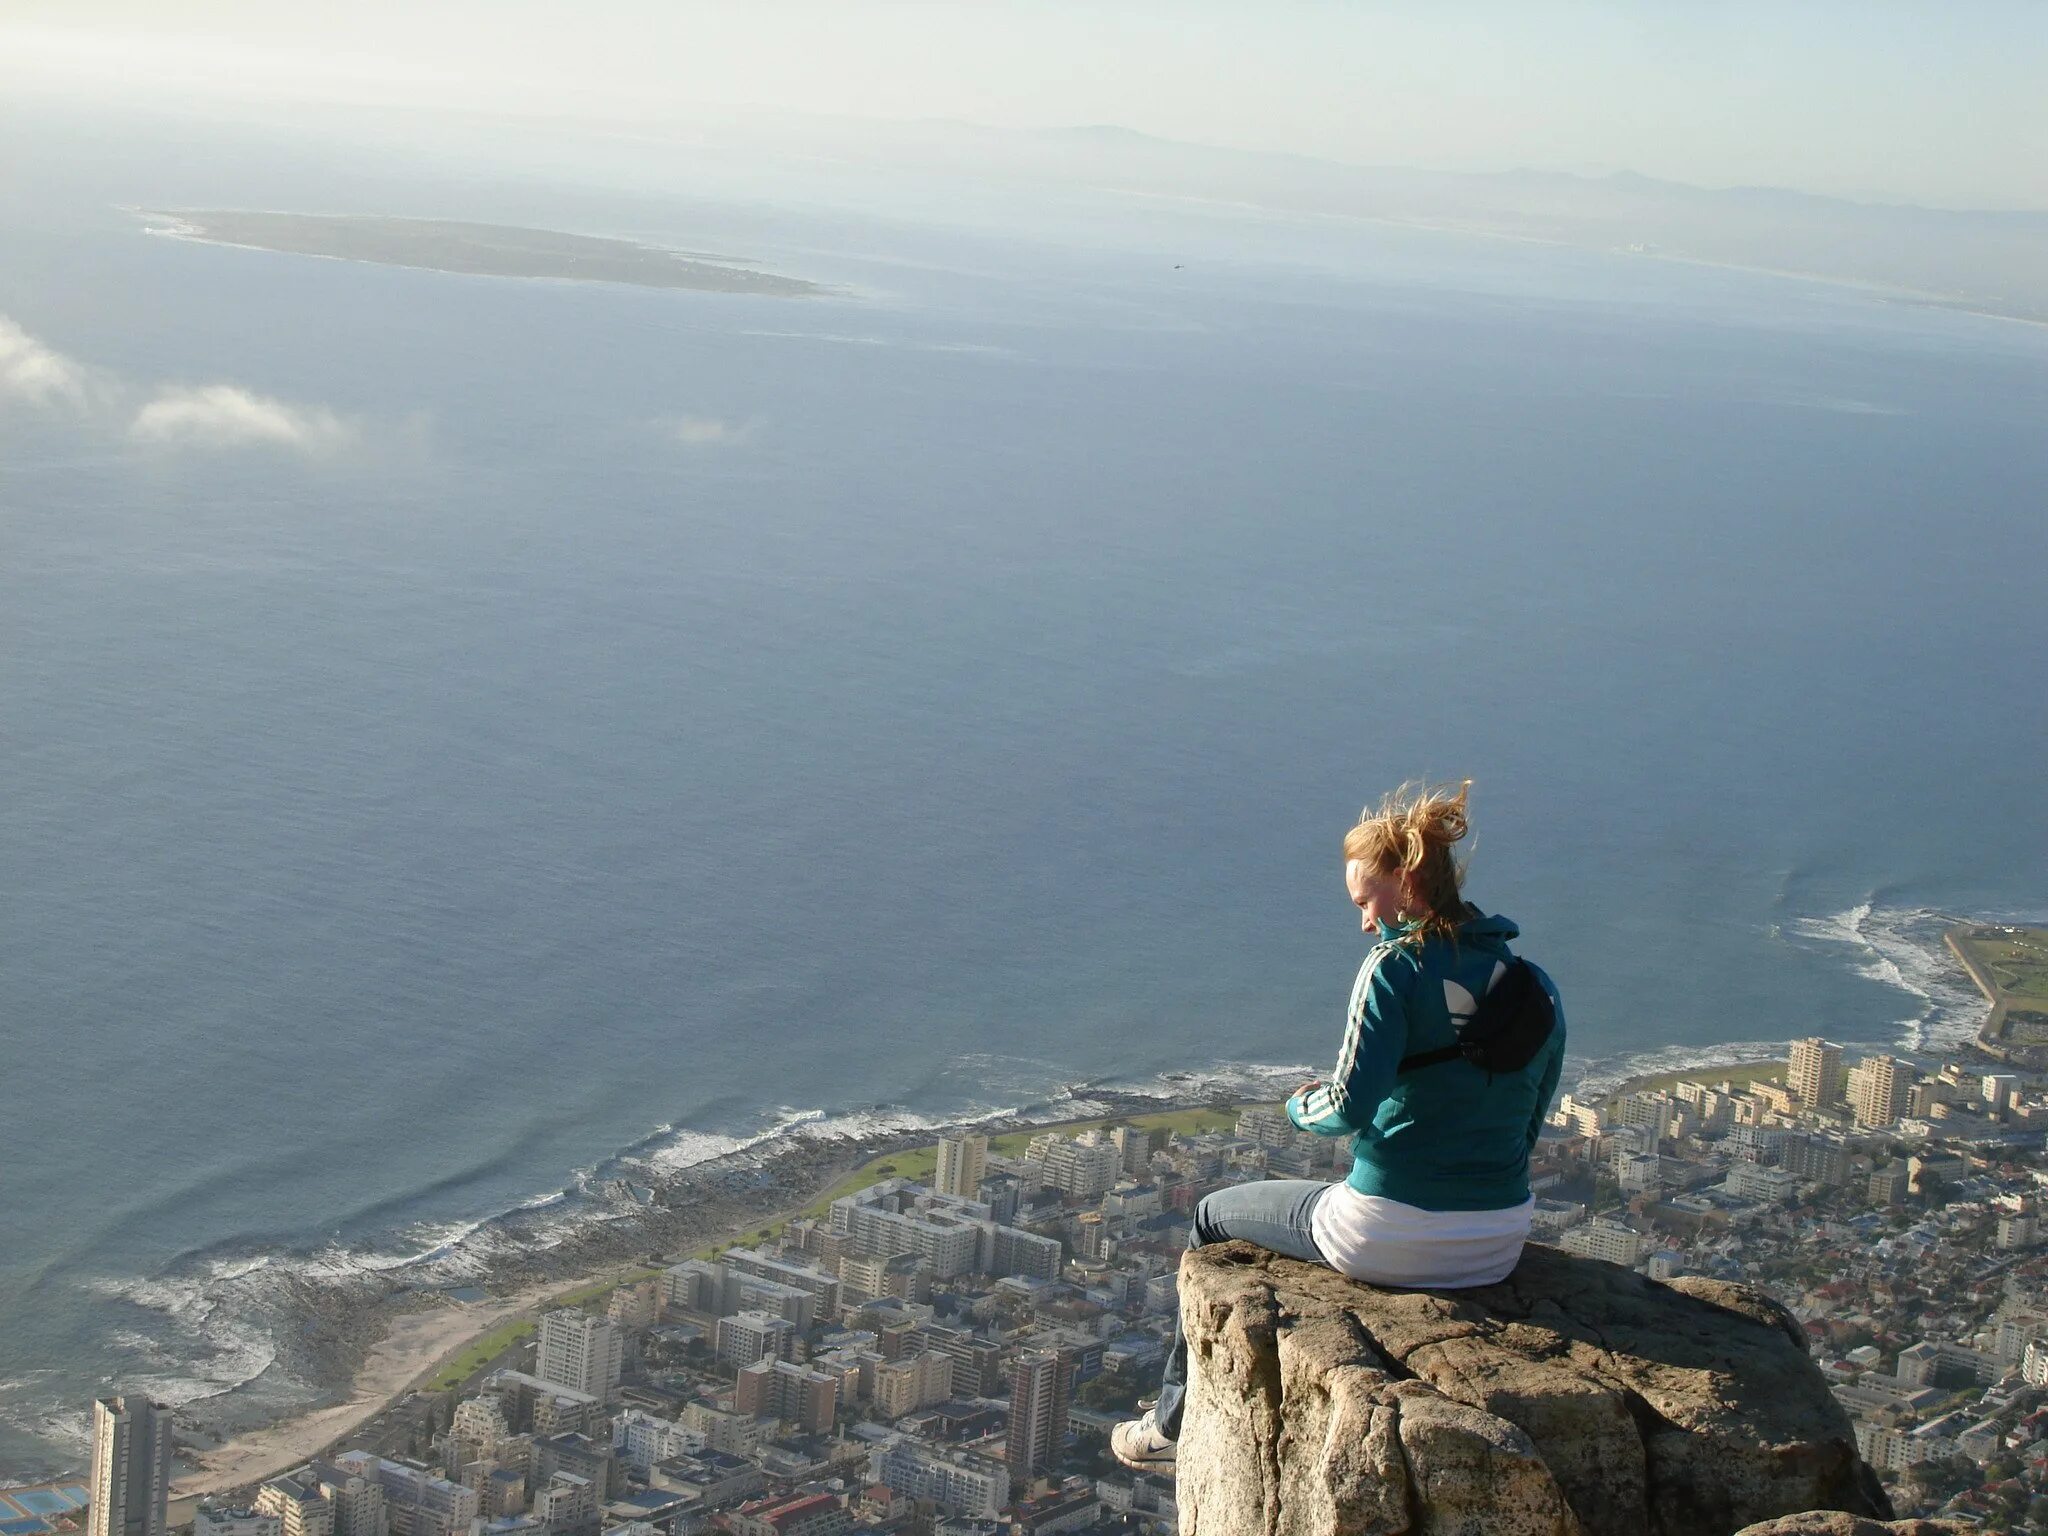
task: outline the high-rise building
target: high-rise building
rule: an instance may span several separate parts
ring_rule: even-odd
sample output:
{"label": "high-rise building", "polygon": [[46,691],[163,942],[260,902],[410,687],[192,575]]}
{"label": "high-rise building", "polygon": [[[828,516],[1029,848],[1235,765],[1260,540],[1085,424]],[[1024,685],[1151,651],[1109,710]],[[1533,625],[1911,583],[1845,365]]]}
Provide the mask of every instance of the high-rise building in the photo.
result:
{"label": "high-rise building", "polygon": [[1018,1497],[1036,1476],[1056,1470],[1066,1432],[1075,1376],[1074,1358],[1067,1350],[1037,1350],[1021,1354],[1014,1365],[1007,1444],[1007,1457],[1013,1498]]}
{"label": "high-rise building", "polygon": [[1842,1095],[1846,1083],[1841,1046],[1817,1037],[1795,1041],[1791,1047],[1786,1086],[1800,1102],[1810,1107],[1823,1107],[1835,1103]]}
{"label": "high-rise building", "polygon": [[623,1336],[615,1324],[570,1307],[547,1313],[542,1319],[534,1375],[540,1380],[600,1399],[610,1396],[619,1384],[623,1363]]}
{"label": "high-rise building", "polygon": [[90,1536],[166,1536],[172,1441],[171,1409],[140,1396],[114,1396],[94,1401],[89,1524]]}
{"label": "high-rise building", "polygon": [[840,1380],[836,1375],[784,1360],[763,1358],[739,1370],[735,1391],[735,1405],[742,1414],[769,1415],[795,1424],[806,1433],[821,1433],[831,1428],[836,1415]]}
{"label": "high-rise building", "polygon": [[761,1312],[748,1311],[719,1319],[714,1332],[714,1347],[718,1360],[742,1368],[764,1359],[794,1360],[798,1351],[798,1338],[795,1326],[785,1319]]}
{"label": "high-rise building", "polygon": [[1847,1082],[1848,1098],[1858,1124],[1868,1127],[1884,1127],[1895,1123],[1903,1112],[1915,1076],[1911,1068],[1890,1055],[1876,1055],[1865,1059],[1849,1072]]}
{"label": "high-rise building", "polygon": [[974,1200],[986,1170],[986,1160],[989,1142],[985,1135],[968,1134],[941,1138],[938,1144],[934,1186],[938,1193]]}

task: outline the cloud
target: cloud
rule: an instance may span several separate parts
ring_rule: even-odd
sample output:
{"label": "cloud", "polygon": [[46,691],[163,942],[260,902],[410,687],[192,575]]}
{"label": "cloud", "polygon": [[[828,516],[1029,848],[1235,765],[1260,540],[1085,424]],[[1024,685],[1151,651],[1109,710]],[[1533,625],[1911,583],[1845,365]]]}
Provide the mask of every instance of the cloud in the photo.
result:
{"label": "cloud", "polygon": [[166,387],[139,409],[128,431],[138,441],[184,447],[213,448],[274,447],[312,454],[334,451],[354,441],[357,428],[324,408],[295,406],[230,385],[219,384],[199,387]]}
{"label": "cloud", "polygon": [[758,421],[733,422],[718,418],[684,415],[662,423],[663,432],[675,442],[690,448],[739,445],[750,439],[758,427]]}
{"label": "cloud", "polygon": [[92,378],[83,366],[42,344],[5,315],[0,315],[0,396],[16,398],[38,406],[60,405],[84,412],[93,401]]}

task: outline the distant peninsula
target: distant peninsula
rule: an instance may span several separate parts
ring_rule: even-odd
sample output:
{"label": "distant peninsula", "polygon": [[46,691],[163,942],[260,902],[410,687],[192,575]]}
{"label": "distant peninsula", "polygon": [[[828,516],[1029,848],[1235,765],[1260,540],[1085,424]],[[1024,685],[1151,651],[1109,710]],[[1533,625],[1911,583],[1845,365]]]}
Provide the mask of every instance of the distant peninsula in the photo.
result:
{"label": "distant peninsula", "polygon": [[325,215],[249,210],[142,210],[137,212],[167,223],[157,232],[193,241],[466,275],[627,284],[636,286],[779,297],[804,297],[828,291],[818,284],[765,271],[741,259],[680,252],[627,240],[495,224],[371,215]]}

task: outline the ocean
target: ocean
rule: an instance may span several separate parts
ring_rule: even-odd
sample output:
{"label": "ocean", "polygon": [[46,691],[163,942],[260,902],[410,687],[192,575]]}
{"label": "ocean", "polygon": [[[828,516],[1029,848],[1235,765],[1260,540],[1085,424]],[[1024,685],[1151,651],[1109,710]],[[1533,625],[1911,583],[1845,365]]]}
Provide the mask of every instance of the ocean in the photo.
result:
{"label": "ocean", "polygon": [[[260,1268],[312,1287],[454,1250],[491,1214],[554,1198],[625,1152],[678,1166],[756,1137],[912,1126],[1051,1101],[1078,1082],[1145,1091],[1327,1065],[1362,942],[1340,883],[1338,839],[1364,802],[1410,776],[1474,779],[1470,894],[1515,919],[1564,992],[1578,1077],[1765,1052],[1803,1034],[1930,1051],[1971,1034],[1983,1009],[1938,943],[1946,917],[2046,915],[2048,331],[1788,278],[1443,233],[1118,196],[937,186],[808,166],[741,179],[679,168],[669,195],[457,177],[199,137],[128,143],[62,123],[0,183],[0,314],[90,378],[79,400],[0,400],[0,1477],[76,1467],[91,1394],[145,1389],[227,1425],[306,1401],[232,1283]],[[212,206],[491,219],[741,254],[837,291],[794,300],[448,275],[164,239],[129,209]],[[296,438],[137,437],[137,402],[212,384],[287,404]]]}

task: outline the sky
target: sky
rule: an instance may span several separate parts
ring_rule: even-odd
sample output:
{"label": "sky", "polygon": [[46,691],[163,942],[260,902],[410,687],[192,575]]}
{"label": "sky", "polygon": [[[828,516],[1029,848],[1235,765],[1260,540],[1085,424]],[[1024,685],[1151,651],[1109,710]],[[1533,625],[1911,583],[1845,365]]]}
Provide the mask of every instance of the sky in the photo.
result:
{"label": "sky", "polygon": [[1940,207],[2048,208],[2048,5],[2039,0],[1963,0],[1941,5],[1884,0],[1532,0],[1381,4],[1366,0],[358,0],[0,0],[0,85],[91,101],[437,107],[654,123],[705,103],[834,117],[959,120],[1014,129],[1111,124],[1179,140],[1440,170],[1629,171],[1707,186],[1760,185]]}

